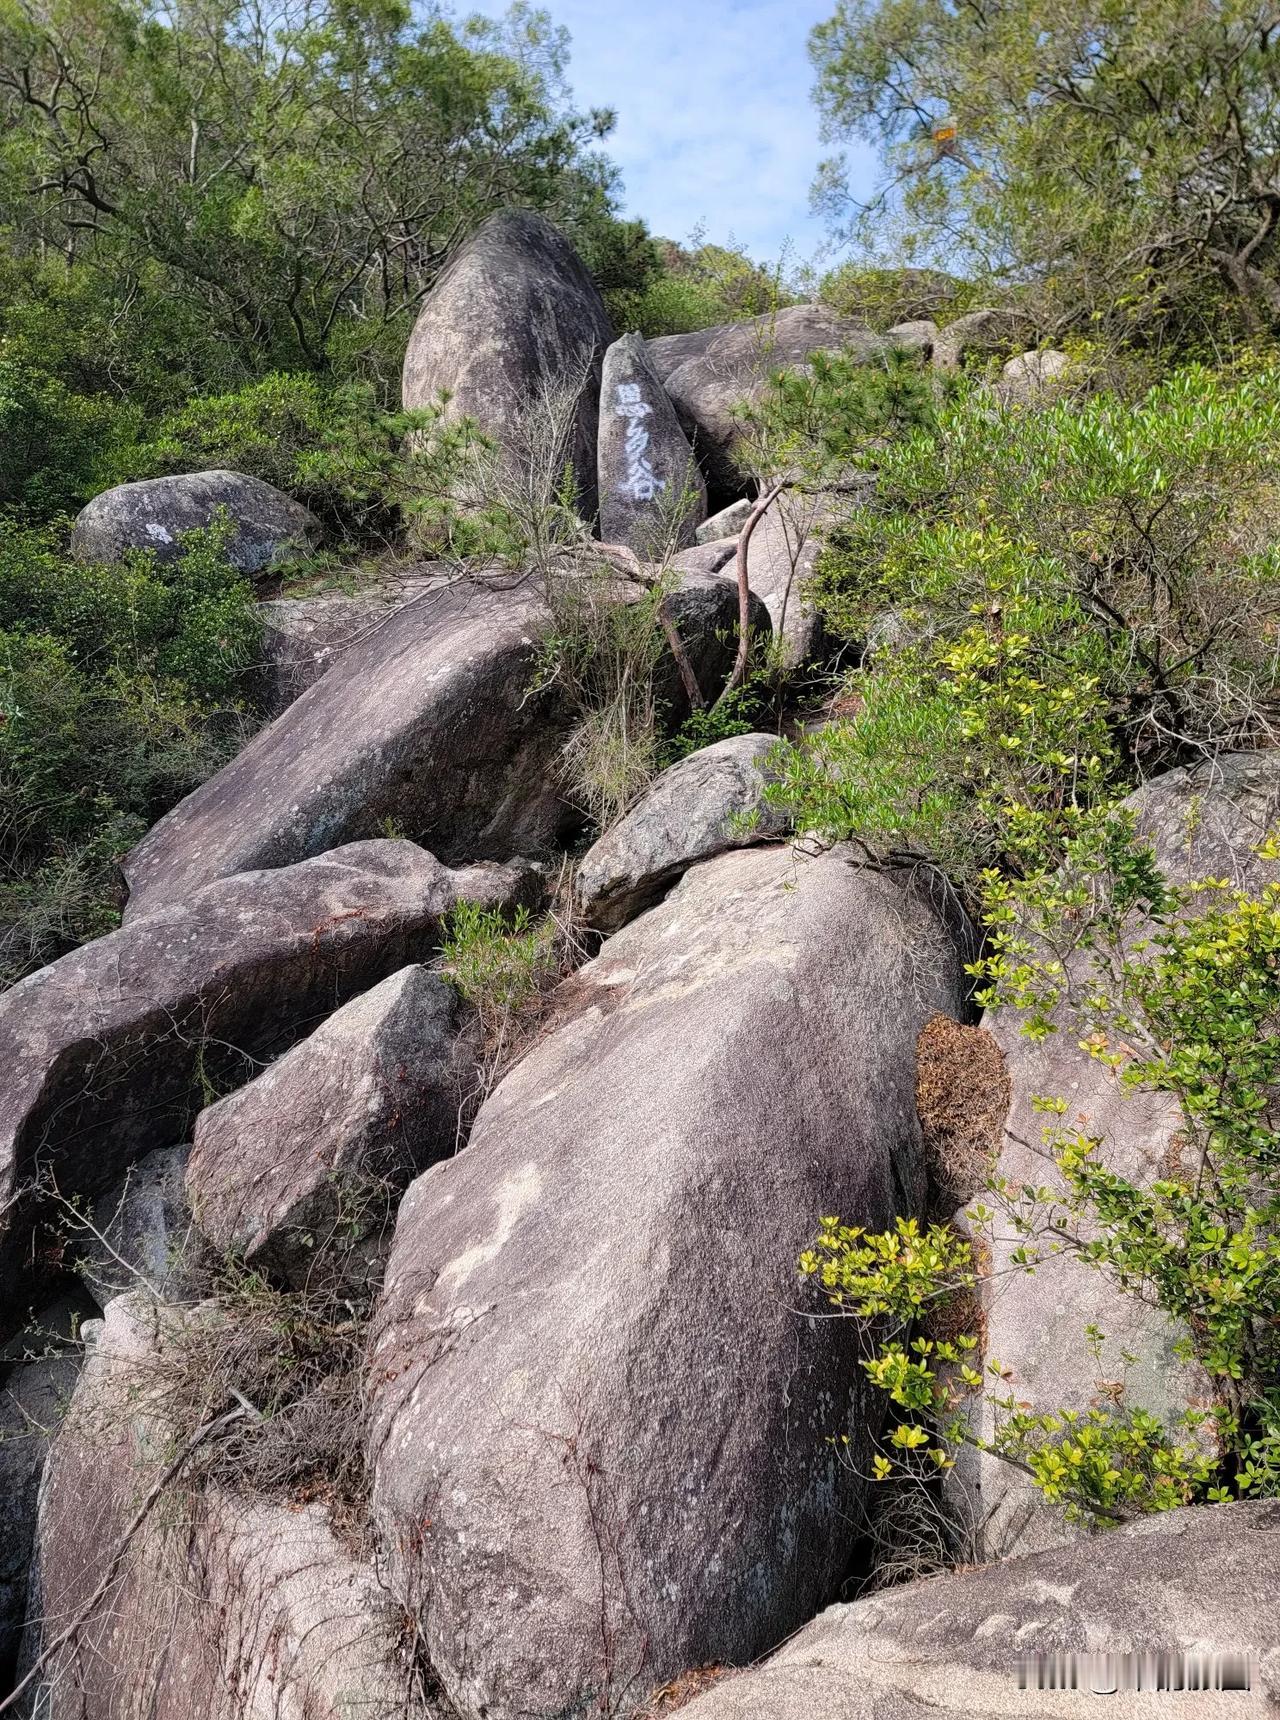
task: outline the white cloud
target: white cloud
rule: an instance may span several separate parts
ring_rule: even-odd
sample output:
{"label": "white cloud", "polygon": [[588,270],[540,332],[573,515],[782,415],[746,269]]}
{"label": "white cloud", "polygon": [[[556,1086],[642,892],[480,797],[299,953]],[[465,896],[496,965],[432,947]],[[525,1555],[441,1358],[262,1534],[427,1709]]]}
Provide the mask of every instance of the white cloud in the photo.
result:
{"label": "white cloud", "polygon": [[[824,240],[823,224],[809,214],[809,188],[823,149],[811,96],[812,72],[806,49],[809,29],[834,10],[834,0],[543,0],[556,22],[568,27],[573,45],[570,79],[579,104],[615,108],[620,123],[605,147],[623,172],[626,213],[642,216],[656,233],[681,241],[700,225],[709,239],[724,242],[731,236],[762,260],[773,260],[788,240],[795,258],[809,258]],[[474,0],[466,9],[500,16],[504,0]],[[869,185],[874,165],[865,157],[866,180]]]}

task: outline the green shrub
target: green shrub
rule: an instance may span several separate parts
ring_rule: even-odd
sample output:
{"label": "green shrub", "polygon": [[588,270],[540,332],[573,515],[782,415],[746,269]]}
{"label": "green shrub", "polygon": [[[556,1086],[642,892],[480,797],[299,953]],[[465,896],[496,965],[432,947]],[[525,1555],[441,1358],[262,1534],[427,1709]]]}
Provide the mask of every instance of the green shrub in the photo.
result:
{"label": "green shrub", "polygon": [[689,249],[665,241],[653,240],[651,254],[628,281],[615,284],[605,296],[615,328],[637,331],[647,337],[684,333],[769,313],[794,301],[777,274],[755,264],[740,250],[700,243]]}
{"label": "green shrub", "polygon": [[252,589],[225,560],[221,527],[187,535],[181,558],[163,565],[142,551],[108,567],[70,561],[49,530],[23,529],[0,518],[0,899],[0,984],[84,936],[106,930],[120,895],[114,861],[148,824],[219,766],[242,738],[248,718],[241,707],[241,680],[254,655],[259,626]]}
{"label": "green shrub", "polygon": [[1115,797],[1138,775],[1204,753],[1266,741],[1279,731],[1276,678],[1280,577],[1273,505],[1280,452],[1280,370],[1221,376],[1195,368],[1178,373],[1132,404],[1111,393],[1040,409],[998,406],[989,391],[971,387],[940,406],[935,423],[918,426],[855,459],[878,466],[875,495],[834,533],[813,589],[833,635],[868,649],[843,701],[854,713],[796,748],[780,788],[801,827],[861,838],[878,851],[933,856],[969,886],[987,864],[1026,871],[1070,837],[1089,808]]}
{"label": "green shrub", "polygon": [[[1134,840],[1132,821],[1111,815],[1066,844],[1064,862],[1020,882],[991,877],[986,917],[992,946],[975,970],[986,986],[982,1001],[1027,1011],[1026,1032],[1038,1039],[1062,1025],[1130,1091],[1171,1095],[1182,1113],[1181,1152],[1145,1183],[1107,1161],[1107,1143],[1063,1122],[1074,1106],[1063,1096],[1044,1097],[1045,1146],[1061,1177],[1058,1189],[1026,1187],[995,1175],[968,1216],[980,1234],[998,1222],[1020,1240],[1009,1259],[1015,1273],[1064,1252],[1108,1276],[1119,1289],[1165,1311],[1181,1333],[1176,1349],[1212,1379],[1215,1397],[1165,1426],[1119,1385],[1112,1407],[1041,1410],[1020,1402],[1004,1387],[999,1357],[977,1370],[973,1334],[945,1340],[929,1335],[949,1306],[971,1298],[979,1280],[973,1244],[945,1225],[923,1230],[911,1219],[880,1235],[827,1217],[799,1268],[843,1314],[880,1323],[878,1351],[863,1366],[902,1414],[875,1463],[875,1476],[950,1467],[957,1444],[970,1443],[1022,1468],[1070,1518],[1105,1523],[1194,1502],[1280,1494],[1280,1146],[1274,1107],[1280,1076],[1280,881],[1251,894],[1216,878],[1174,888],[1160,875],[1150,849]],[[984,1388],[992,1415],[992,1436],[978,1437],[963,1400]],[[1273,837],[1258,851],[1265,862],[1280,863],[1280,845]],[[1105,1335],[1085,1330],[1096,1354]]]}
{"label": "green shrub", "polygon": [[103,488],[109,487],[137,432],[140,416],[136,409],[105,396],[75,393],[53,370],[14,353],[7,342],[0,342],[0,508],[40,523],[64,512],[74,512]]}

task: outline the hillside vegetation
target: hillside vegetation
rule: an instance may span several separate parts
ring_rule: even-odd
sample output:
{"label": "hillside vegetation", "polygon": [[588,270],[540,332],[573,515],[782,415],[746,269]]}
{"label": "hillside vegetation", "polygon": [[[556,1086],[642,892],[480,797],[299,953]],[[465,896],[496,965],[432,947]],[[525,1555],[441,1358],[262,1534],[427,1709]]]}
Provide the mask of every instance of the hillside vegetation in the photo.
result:
{"label": "hillside vegetation", "polygon": [[[144,1696],[157,1719],[267,1720],[275,1703],[336,1720],[357,1683],[374,1713],[437,1720],[797,1717],[829,1679],[850,1716],[934,1699],[958,1665],[957,1706],[977,1716],[1034,1611],[1036,1650],[1075,1649],[1080,1608],[1162,1648],[1275,1655],[1268,1575],[1280,1562],[1280,1223],[1280,14],[1235,0],[1050,5],[841,0],[808,43],[830,155],[814,190],[839,242],[817,267],[769,266],[696,233],[678,244],[623,216],[607,113],[574,107],[565,32],[523,2],[498,23],[382,0],[310,0],[268,15],[234,1],[0,0],[0,1064],[0,1339],[86,1288],[104,1317],[62,1430],[24,1474],[13,1594],[0,1589],[0,1714],[40,1687],[40,1720],[107,1720]],[[882,177],[860,204],[841,147],[874,143]],[[291,1660],[268,1699],[257,1673],[292,1630]],[[153,1629],[155,1599],[182,1594],[207,1605]],[[73,1332],[22,1364],[82,1356]]]}

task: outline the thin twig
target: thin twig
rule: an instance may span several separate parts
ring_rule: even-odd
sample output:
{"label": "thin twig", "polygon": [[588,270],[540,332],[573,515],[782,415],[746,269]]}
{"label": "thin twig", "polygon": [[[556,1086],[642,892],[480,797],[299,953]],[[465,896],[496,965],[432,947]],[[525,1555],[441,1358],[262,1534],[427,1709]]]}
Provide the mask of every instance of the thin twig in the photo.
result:
{"label": "thin twig", "polygon": [[89,1598],[76,1616],[41,1653],[24,1676],[7,1696],[0,1700],[0,1715],[12,1709],[19,1698],[84,1626],[105,1597],[116,1577],[128,1549],[163,1493],[202,1443],[246,1415],[246,1409],[237,1407],[203,1426],[189,1439],[151,1487],[117,1544],[105,1571]]}

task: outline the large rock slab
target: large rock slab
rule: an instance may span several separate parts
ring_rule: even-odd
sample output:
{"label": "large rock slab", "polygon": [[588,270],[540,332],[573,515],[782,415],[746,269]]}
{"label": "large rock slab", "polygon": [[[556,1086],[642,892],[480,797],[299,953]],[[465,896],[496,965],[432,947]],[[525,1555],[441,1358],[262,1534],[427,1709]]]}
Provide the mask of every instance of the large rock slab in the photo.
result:
{"label": "large rock slab", "polygon": [[392,1199],[413,1175],[458,1146],[463,1068],[457,1060],[457,994],[447,980],[422,965],[410,965],[350,1002],[247,1085],[199,1113],[186,1174],[186,1189],[200,1230],[219,1250],[238,1252],[250,1266],[270,1269],[298,1288],[316,1272],[318,1254],[360,1257],[360,1244],[386,1227]]}
{"label": "large rock slab", "polygon": [[766,607],[774,633],[782,640],[784,666],[795,670],[813,661],[822,653],[823,629],[820,617],[806,589],[815,572],[825,540],[825,532],[851,506],[848,498],[791,490],[779,497],[753,531],[747,546],[748,584]]}
{"label": "large rock slab", "polygon": [[706,487],[689,442],[664,387],[649,360],[644,340],[637,334],[627,334],[607,349],[603,365],[598,440],[600,535],[605,542],[627,545],[645,561],[661,561],[670,550],[694,545],[697,528],[706,514]]}
{"label": "large rock slab", "polygon": [[[998,1237],[992,1242],[990,1279],[986,1289],[986,1351],[1009,1371],[1005,1383],[1016,1399],[1037,1409],[1105,1407],[1104,1382],[1127,1378],[1126,1399],[1172,1424],[1190,1404],[1211,1402],[1211,1384],[1198,1368],[1182,1363],[1173,1352],[1181,1330],[1159,1312],[1117,1288],[1110,1278],[1065,1254],[1048,1259],[1029,1277],[1010,1268],[1017,1237]],[[1065,1015],[1057,1032],[1038,1044],[1023,1037],[1018,1013],[998,1010],[985,1021],[1004,1056],[1013,1088],[996,1174],[1035,1186],[1057,1186],[1057,1173],[1042,1149],[1046,1118],[1032,1103],[1037,1096],[1066,1098],[1070,1122],[1105,1141],[1105,1162],[1141,1184],[1163,1174],[1181,1126],[1180,1111],[1167,1096],[1127,1091],[1113,1073],[1083,1051]],[[1280,752],[1230,755],[1215,765],[1163,774],[1129,798],[1141,832],[1151,840],[1166,875],[1178,882],[1206,876],[1231,878],[1252,889],[1270,874],[1251,852],[1280,819]],[[1061,1515],[1020,1473],[991,1456],[979,1461],[986,1554],[995,1558],[1052,1544],[1071,1534]],[[1091,1324],[1107,1335],[1098,1366],[1085,1332]],[[984,1405],[980,1430],[990,1435],[993,1413]],[[1127,1369],[1123,1354],[1138,1358]]]}
{"label": "large rock slab", "polygon": [[748,498],[740,498],[721,510],[702,524],[698,529],[696,536],[698,544],[705,544],[727,539],[736,539],[752,510],[752,501]]}
{"label": "large rock slab", "polygon": [[[552,692],[532,693],[546,610],[528,589],[497,591],[465,581],[420,597],[346,652],[333,667],[225,767],[158,822],[124,862],[130,893],[126,921],[186,896],[211,879],[253,869],[284,866],[392,825],[451,861],[535,853],[551,846],[579,817],[562,799],[558,760],[569,720]],[[733,652],[723,636],[734,624],[735,608],[720,579],[692,576],[667,601],[691,657],[709,689],[720,686]]]}
{"label": "large rock slab", "polygon": [[403,367],[402,396],[405,409],[429,408],[447,390],[450,415],[471,418],[514,459],[522,458],[524,439],[513,429],[521,413],[544,398],[548,388],[566,387],[578,392],[566,450],[574,465],[584,517],[594,518],[596,503],[596,446],[601,360],[613,337],[602,298],[571,244],[546,217],[528,210],[510,210],[490,217],[459,249],[424,302],[408,344]]}
{"label": "large rock slab", "polygon": [[224,509],[231,528],[226,554],[233,565],[252,578],[267,574],[276,562],[320,544],[320,523],[300,504],[260,479],[230,471],[213,470],[126,483],[98,495],[82,509],[74,524],[71,540],[72,552],[85,561],[114,562],[132,550],[150,550],[160,562],[175,560],[182,552],[182,533],[211,525]]}
{"label": "large rock slab", "polygon": [[821,304],[802,304],[725,326],[703,348],[687,358],[664,378],[667,390],[714,487],[731,492],[742,488],[743,477],[733,457],[741,441],[742,426],[733,410],[742,402],[759,403],[766,395],[774,372],[803,367],[815,351],[844,349],[870,361],[885,351],[888,343],[865,326],[840,317]]}
{"label": "large rock slab", "polygon": [[81,1365],[81,1353],[63,1307],[44,1310],[39,1317],[40,1335],[26,1344],[17,1340],[0,1354],[0,1694],[7,1692],[20,1644],[26,1610],[29,1571],[36,1532],[39,1488],[48,1450],[70,1400]]}
{"label": "large rock slab", "polygon": [[682,363],[705,354],[709,346],[733,325],[721,324],[678,334],[651,337],[646,341],[651,361],[660,380],[664,382]]}
{"label": "large rock slab", "polygon": [[[369,1381],[376,1520],[391,1556],[393,1587],[418,1607],[433,1667],[465,1720],[620,1711],[646,1688],[689,1666],[750,1659],[785,1637],[836,1591],[850,1552],[880,1406],[864,1382],[852,1326],[801,1312],[795,1262],[823,1212],[878,1226],[919,1207],[925,1191],[912,1085],[916,1033],[934,1009],[959,1010],[965,984],[951,934],[907,884],[851,866],[838,849],[806,864],[779,847],[731,853],[692,869],[664,903],[618,934],[561,989],[558,1021],[482,1106],[468,1150],[419,1177],[402,1203],[374,1336]],[[829,1441],[850,1435],[848,1464]]]}
{"label": "large rock slab", "polygon": [[787,815],[764,799],[772,775],[766,761],[779,742],[776,734],[756,733],[733,737],[694,752],[660,774],[643,798],[585,853],[574,878],[575,891],[585,923],[600,931],[614,931],[658,900],[691,865],[732,848],[783,835],[787,827]]}
{"label": "large rock slab", "polygon": [[[269,1501],[216,1489],[191,1495],[183,1479],[161,1500],[129,1548],[99,1607],[40,1677],[34,1711],[43,1720],[110,1720],[144,1714],[156,1720],[385,1720],[406,1711],[412,1688],[394,1614],[373,1573],[341,1548],[321,1506]],[[171,1423],[164,1394],[164,1311],[139,1293],[114,1300],[51,1453],[41,1498],[38,1545],[39,1612],[46,1644],[87,1604],[131,1519],[185,1432]],[[40,1630],[33,1625],[24,1658],[30,1666],[40,1645]]]}
{"label": "large rock slab", "polygon": [[7,1231],[0,1243],[0,1288],[6,1288],[33,1247],[27,1205],[9,1206],[30,1180],[50,1171],[63,1197],[91,1196],[112,1186],[130,1163],[154,1147],[185,1139],[207,1083],[243,1078],[243,1059],[276,1053],[347,998],[434,949],[443,917],[462,899],[509,901],[523,886],[518,873],[498,867],[454,872],[409,842],[387,840],[354,844],[298,866],[221,881],[74,951],[0,996],[0,1213]]}
{"label": "large rock slab", "polygon": [[[1172,1713],[1260,1720],[1280,1702],[1280,1652],[1276,1647],[1274,1599],[1280,1576],[1280,1504],[1268,1501],[1181,1509],[1062,1549],[896,1587],[860,1602],[830,1607],[759,1668],[725,1678],[681,1710],[683,1720],[965,1720],[1051,1716],[1067,1720],[1099,1720],[1114,1713],[1150,1720]],[[1105,1656],[1118,1678],[1160,1655],[1253,1660],[1253,1690],[1201,1694],[1109,1683]],[[1080,1689],[1035,1690],[1034,1657],[1056,1654],[1099,1657],[1079,1665]],[[1019,1687],[1023,1660],[1032,1662],[1030,1689]]]}
{"label": "large rock slab", "polygon": [[440,590],[450,579],[448,572],[431,564],[413,564],[402,576],[392,573],[354,591],[321,591],[267,601],[257,605],[262,627],[259,665],[250,682],[255,705],[270,719],[278,715],[311,686],[347,651],[371,637],[399,608],[421,596]]}

